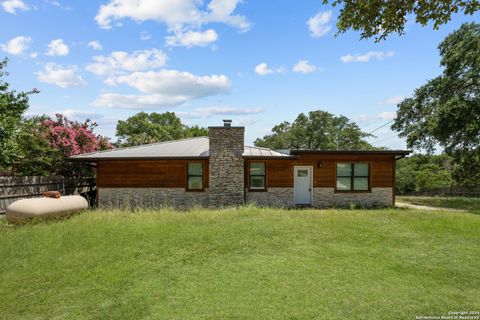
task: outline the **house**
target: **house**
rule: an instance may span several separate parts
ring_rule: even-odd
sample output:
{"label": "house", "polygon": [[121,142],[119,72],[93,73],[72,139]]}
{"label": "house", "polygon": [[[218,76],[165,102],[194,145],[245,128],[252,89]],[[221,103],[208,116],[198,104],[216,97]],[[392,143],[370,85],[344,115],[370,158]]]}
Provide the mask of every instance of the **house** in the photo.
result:
{"label": "house", "polygon": [[234,206],[250,203],[261,205],[284,207],[305,206],[321,207],[344,206],[355,204],[366,206],[393,206],[395,201],[395,166],[396,160],[406,156],[410,151],[337,151],[315,150],[292,150],[276,151],[264,148],[244,146],[244,127],[231,126],[231,120],[224,120],[224,126],[209,127],[208,137],[199,137],[117,149],[73,156],[71,160],[84,162],[96,167],[98,200],[99,207],[118,206],[153,206],[170,205],[180,207],[199,206]]}

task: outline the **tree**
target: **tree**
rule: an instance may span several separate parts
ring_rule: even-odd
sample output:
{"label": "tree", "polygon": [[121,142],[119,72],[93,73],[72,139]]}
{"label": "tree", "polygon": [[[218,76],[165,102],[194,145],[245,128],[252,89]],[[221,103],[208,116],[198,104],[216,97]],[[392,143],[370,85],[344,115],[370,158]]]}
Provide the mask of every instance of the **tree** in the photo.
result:
{"label": "tree", "polygon": [[399,104],[395,121],[391,128],[399,132],[399,137],[406,137],[408,148],[424,149],[431,154],[437,146],[442,147],[446,153],[454,157],[454,175],[459,183],[463,185],[478,184],[480,177],[480,24],[472,23],[467,23],[444,39],[439,46],[441,58],[441,64],[444,68],[443,74],[429,81],[424,85],[415,90],[413,97],[406,99]]}
{"label": "tree", "polygon": [[357,125],[346,117],[342,116],[335,116],[325,111],[318,110],[309,112],[307,117],[303,112],[297,117],[293,123],[285,122],[278,124],[272,128],[272,133],[254,141],[256,146],[274,149],[303,149],[346,150],[374,149],[375,148],[363,139],[372,136],[361,131]]}
{"label": "tree", "polygon": [[159,114],[154,112],[149,114],[144,112],[140,112],[124,121],[119,120],[116,129],[116,135],[119,140],[119,145],[124,146],[131,146],[185,138],[190,137],[203,136],[207,135],[207,129],[196,126],[190,127],[183,124],[179,118],[172,112],[167,112]]}
{"label": "tree", "polygon": [[361,38],[367,38],[376,37],[376,41],[384,40],[389,35],[393,33],[403,34],[407,20],[407,16],[413,15],[416,22],[424,26],[433,21],[433,28],[435,29],[451,20],[451,15],[461,11],[466,15],[471,15],[480,10],[480,1],[476,0],[406,0],[402,1],[382,0],[351,1],[343,0],[324,0],[324,4],[331,3],[334,7],[344,5],[341,9],[337,24],[338,32],[343,34],[349,29],[361,32]]}
{"label": "tree", "polygon": [[23,114],[29,107],[29,95],[38,93],[38,90],[34,89],[29,92],[17,92],[14,90],[9,90],[9,84],[1,79],[9,74],[4,70],[8,63],[8,59],[5,59],[0,62],[0,142],[0,169],[7,170],[18,156],[18,149],[17,138],[19,126],[22,120]]}
{"label": "tree", "polygon": [[452,158],[446,154],[436,155],[429,155],[417,154],[410,157],[397,161],[396,170],[396,189],[399,194],[405,194],[410,192],[428,189],[446,187],[455,185],[455,182],[452,176]]}
{"label": "tree", "polygon": [[107,138],[93,133],[98,124],[88,119],[84,122],[72,121],[60,114],[56,114],[55,119],[45,116],[35,116],[24,120],[21,125],[18,136],[19,155],[17,160],[13,164],[13,173],[21,175],[47,175],[54,174],[76,179],[93,176],[93,171],[89,168],[82,164],[70,161],[68,157],[79,154],[110,149],[112,147]]}

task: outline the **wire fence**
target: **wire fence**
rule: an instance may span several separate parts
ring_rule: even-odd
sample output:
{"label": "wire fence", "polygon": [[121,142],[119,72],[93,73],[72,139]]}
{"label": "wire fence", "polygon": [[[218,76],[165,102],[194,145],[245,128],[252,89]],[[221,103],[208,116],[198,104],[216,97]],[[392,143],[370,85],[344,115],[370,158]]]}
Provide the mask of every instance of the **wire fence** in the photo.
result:
{"label": "wire fence", "polygon": [[49,191],[60,191],[64,195],[73,195],[78,194],[84,196],[89,202],[90,206],[94,206],[96,201],[96,196],[95,179],[92,178],[79,180],[79,181],[59,176],[51,176],[47,177],[37,176],[20,177],[14,176],[0,176],[0,214],[4,214],[9,204],[21,199],[36,197],[41,197],[44,192]]}
{"label": "wire fence", "polygon": [[408,196],[432,196],[455,197],[480,197],[480,186],[475,186],[473,187],[448,187],[431,189],[419,191],[411,192],[404,195]]}

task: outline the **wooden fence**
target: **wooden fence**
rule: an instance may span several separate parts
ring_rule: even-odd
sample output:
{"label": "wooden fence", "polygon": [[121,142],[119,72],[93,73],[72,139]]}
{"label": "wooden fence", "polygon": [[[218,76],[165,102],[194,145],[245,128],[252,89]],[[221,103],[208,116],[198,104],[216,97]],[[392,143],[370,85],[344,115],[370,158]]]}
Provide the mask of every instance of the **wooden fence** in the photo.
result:
{"label": "wooden fence", "polygon": [[37,176],[20,177],[10,176],[0,176],[0,214],[4,214],[9,204],[20,199],[35,197],[41,197],[43,192],[56,190],[62,192],[62,195],[69,195],[80,194],[86,197],[92,207],[95,203],[96,194],[95,185],[95,179],[85,179],[79,182],[59,176],[51,176],[47,177]]}
{"label": "wooden fence", "polygon": [[413,192],[406,194],[406,196],[433,196],[456,197],[480,197],[480,185],[475,187],[449,187],[432,189]]}

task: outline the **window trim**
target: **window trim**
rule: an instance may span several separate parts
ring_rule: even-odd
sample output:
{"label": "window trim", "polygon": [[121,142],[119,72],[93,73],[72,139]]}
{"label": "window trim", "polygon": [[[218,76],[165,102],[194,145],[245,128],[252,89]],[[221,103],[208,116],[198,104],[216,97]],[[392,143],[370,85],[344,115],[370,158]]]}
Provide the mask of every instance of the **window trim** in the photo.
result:
{"label": "window trim", "polygon": [[[334,169],[335,173],[334,178],[335,179],[334,186],[335,193],[371,193],[372,191],[371,183],[372,179],[371,168],[372,163],[371,162],[363,161],[337,161],[336,160]],[[354,164],[368,164],[368,176],[356,176],[359,178],[368,178],[368,189],[366,190],[354,190],[354,178],[356,177],[354,174]],[[337,189],[337,178],[339,177],[343,177],[345,178],[350,177],[351,181],[351,189],[349,190],[341,190]],[[351,175],[349,176],[337,176],[337,164],[350,164],[351,166]]]}
{"label": "window trim", "polygon": [[[188,192],[204,192],[205,190],[205,161],[199,160],[195,161],[195,160],[191,161],[187,161],[186,164],[185,169],[186,167],[186,181],[185,190]],[[188,170],[190,162],[191,163],[201,163],[202,165],[202,175],[189,175]],[[189,189],[189,184],[188,184],[190,176],[191,177],[201,177],[202,179],[202,188],[200,189]]]}
{"label": "window trim", "polygon": [[[248,169],[247,175],[248,187],[248,191],[251,192],[267,192],[268,190],[267,168],[267,161],[263,160],[250,160],[252,161],[248,161]],[[250,172],[252,162],[253,163],[263,163],[264,165],[265,171],[264,175],[253,175],[256,176],[263,176],[264,178],[265,183],[264,188],[252,188],[251,185],[251,176],[252,176]]]}

